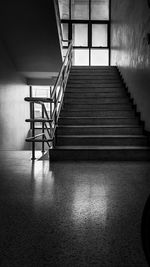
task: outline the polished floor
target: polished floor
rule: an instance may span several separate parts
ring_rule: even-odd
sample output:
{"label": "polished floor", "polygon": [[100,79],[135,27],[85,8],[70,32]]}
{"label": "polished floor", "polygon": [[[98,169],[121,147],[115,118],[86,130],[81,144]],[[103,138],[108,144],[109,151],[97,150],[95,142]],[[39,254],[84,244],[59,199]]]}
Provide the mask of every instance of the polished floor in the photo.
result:
{"label": "polished floor", "polygon": [[30,152],[0,152],[0,267],[46,267],[50,266],[55,267],[87,267],[92,266],[105,267],[120,267],[127,266],[148,267],[142,248],[140,232],[142,211],[146,200],[150,192],[150,164],[146,162],[85,162],[53,163],[49,165],[49,161],[37,161],[33,164],[30,160]]}

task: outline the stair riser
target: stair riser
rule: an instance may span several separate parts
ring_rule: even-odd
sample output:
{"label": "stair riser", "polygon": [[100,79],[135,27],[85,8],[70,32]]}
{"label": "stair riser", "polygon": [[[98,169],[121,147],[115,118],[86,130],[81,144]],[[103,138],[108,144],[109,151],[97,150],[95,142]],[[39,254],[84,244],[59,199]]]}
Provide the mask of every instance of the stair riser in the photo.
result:
{"label": "stair riser", "polygon": [[96,146],[146,146],[147,144],[147,140],[143,138],[144,139],[138,138],[122,138],[108,137],[110,138],[103,137],[99,138],[95,137],[88,138],[90,137],[79,137],[64,137],[58,136],[56,142],[57,146]]}
{"label": "stair riser", "polygon": [[101,110],[131,110],[133,109],[131,104],[91,104],[93,105],[89,104],[65,104],[63,108],[65,110],[73,111],[86,110],[96,110],[94,109]]}
{"label": "stair riser", "polygon": [[101,70],[95,69],[91,70],[93,69],[89,70],[88,69],[86,70],[81,70],[77,69],[79,70],[72,70],[70,71],[70,75],[74,74],[87,75],[91,74],[96,75],[104,75],[102,74],[107,75],[111,74],[110,75],[114,74],[118,75],[118,71],[116,70],[103,70],[105,69]]}
{"label": "stair riser", "polygon": [[84,70],[80,71],[82,70],[78,70],[74,71],[76,70],[71,70],[70,72],[70,76],[75,75],[79,75],[80,77],[82,76],[83,78],[84,74],[84,72],[86,77],[88,73],[88,75],[97,76],[103,75],[108,76],[108,75],[112,76],[117,75],[115,76],[120,77],[120,73],[119,75],[118,71],[114,70],[110,71],[111,70],[105,71],[107,70],[90,70],[92,71],[88,70]]}
{"label": "stair riser", "polygon": [[118,134],[125,135],[138,135],[143,134],[143,130],[139,128],[133,128],[135,127],[127,128],[108,128],[101,128],[95,127],[97,128],[91,127],[90,128],[84,127],[80,128],[78,127],[70,128],[72,127],[62,128],[61,127],[57,129],[57,134],[60,135],[95,135],[120,135]]}
{"label": "stair riser", "polygon": [[79,104],[77,103],[86,104],[84,103],[91,104],[105,104],[103,103],[108,104],[115,104],[113,103],[117,104],[124,103],[129,103],[130,100],[127,97],[123,98],[111,98],[105,97],[107,98],[82,98],[78,99],[74,98],[69,98],[71,99],[65,98],[64,100],[64,104]]}
{"label": "stair riser", "polygon": [[96,111],[92,110],[82,111],[78,112],[80,111],[63,111],[62,109],[60,116],[63,117],[112,117],[116,116],[121,117],[119,116],[125,117],[127,116],[129,118],[133,117],[135,114],[135,112],[133,111],[103,111],[100,110]]}
{"label": "stair riser", "polygon": [[122,84],[121,83],[115,84],[110,83],[100,84],[102,83],[97,84],[93,83],[93,84],[88,83],[84,84],[85,83],[81,84],[79,84],[73,83],[75,84],[71,83],[68,83],[67,86],[67,88],[79,88],[83,90],[85,89],[83,88],[91,88],[89,89],[94,88],[104,88],[102,89],[107,88],[123,88]]}
{"label": "stair riser", "polygon": [[79,74],[71,74],[70,73],[69,80],[93,80],[91,79],[99,80],[108,79],[113,80],[115,79],[120,80],[120,76],[117,74],[93,74],[87,73],[89,74],[83,74],[85,75]]}
{"label": "stair riser", "polygon": [[111,161],[141,161],[150,160],[150,151],[143,150],[145,151],[136,150],[136,151],[131,149],[127,150],[104,150],[106,149],[102,150],[98,151],[99,150],[84,150],[80,149],[80,150],[54,150],[50,150],[50,161],[82,161],[80,160],[86,161],[84,160],[91,161],[98,161],[102,160],[102,161],[106,160]]}
{"label": "stair riser", "polygon": [[59,121],[59,125],[137,125],[139,124],[139,120],[138,119],[122,118],[124,119],[116,118],[90,118],[86,117],[88,118],[60,118]]}
{"label": "stair riser", "polygon": [[122,87],[118,88],[114,87],[110,88],[102,87],[93,88],[92,86],[91,88],[83,87],[85,88],[81,87],[71,87],[69,88],[70,87],[66,88],[66,93],[74,94],[75,92],[77,95],[84,94],[94,94],[92,93],[98,94],[96,93],[101,94],[111,94],[111,93],[115,94],[117,93],[126,94],[126,92],[124,88]]}
{"label": "stair riser", "polygon": [[111,98],[116,97],[116,98],[123,97],[127,97],[127,93],[124,91],[120,93],[121,92],[101,92],[103,93],[99,92],[95,93],[91,92],[86,92],[88,93],[82,92],[83,91],[77,93],[75,92],[70,92],[66,91],[65,96],[67,99],[74,98],[80,99],[81,98],[96,98],[109,97],[109,98],[113,97]]}
{"label": "stair riser", "polygon": [[123,82],[118,79],[111,79],[107,77],[108,78],[104,78],[96,79],[98,78],[88,79],[89,78],[85,79],[77,79],[73,78],[75,79],[70,79],[68,80],[68,84],[89,84],[87,83],[91,84],[95,83],[93,84],[123,84],[121,83]]}
{"label": "stair riser", "polygon": [[123,94],[127,95],[127,94],[124,88],[66,88],[66,93],[69,94],[75,94],[79,96],[83,94],[83,95],[86,94],[98,94],[98,96],[102,94],[103,96],[103,94],[107,96],[110,94],[110,98],[111,96],[111,94],[121,94],[119,93]]}
{"label": "stair riser", "polygon": [[117,86],[122,86],[122,82],[114,82],[107,80],[108,81],[104,80],[95,80],[97,81],[90,80],[86,81],[86,80],[84,81],[80,80],[82,81],[77,81],[73,80],[75,81],[68,81],[67,85],[70,86],[70,85],[73,86],[93,86],[93,85],[98,87],[99,86],[110,86],[111,84],[111,88],[113,85],[114,87]]}
{"label": "stair riser", "polygon": [[96,76],[90,76],[86,75],[88,76],[70,76],[68,80],[68,82],[72,83],[76,82],[80,83],[80,82],[84,83],[91,82],[96,82],[94,83],[100,82],[104,82],[117,83],[121,82],[119,83],[123,82],[118,78],[120,77],[114,76],[106,76],[108,75],[104,76],[105,75],[101,76],[103,75],[99,76],[100,75]]}

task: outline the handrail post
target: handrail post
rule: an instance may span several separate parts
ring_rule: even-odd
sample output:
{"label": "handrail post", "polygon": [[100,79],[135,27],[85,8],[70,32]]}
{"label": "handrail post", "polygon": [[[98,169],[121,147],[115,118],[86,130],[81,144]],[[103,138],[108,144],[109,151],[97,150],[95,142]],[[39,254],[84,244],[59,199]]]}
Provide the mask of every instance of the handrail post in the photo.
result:
{"label": "handrail post", "polygon": [[[57,90],[55,91],[54,100],[54,108],[55,112],[54,119],[54,129],[55,129],[57,122]],[[55,147],[55,140],[56,142],[55,138],[56,138],[54,135],[53,143],[53,147]]]}
{"label": "handrail post", "polygon": [[[53,105],[51,101],[50,103],[50,119],[52,119],[52,117],[53,109],[52,111]],[[52,86],[50,86],[50,98],[52,98]],[[52,136],[51,132],[52,134],[52,130],[53,126],[54,125],[50,124],[50,133]],[[51,146],[53,146],[53,142],[52,141]]]}
{"label": "handrail post", "polygon": [[[34,102],[31,102],[31,117],[32,121],[31,126],[32,137],[34,137],[35,133],[35,129],[34,116]],[[35,156],[35,143],[33,140],[32,145],[32,155],[31,160],[35,160],[36,159]]]}
{"label": "handrail post", "polygon": [[[43,134],[42,139],[42,153],[46,152],[45,151],[44,146],[44,138],[45,138]],[[44,108],[42,104],[42,119],[44,119]],[[42,122],[42,132],[44,135],[44,122]]]}
{"label": "handrail post", "polygon": [[[52,119],[52,102],[50,102],[50,119]],[[52,87],[50,85],[50,98],[52,98]]]}

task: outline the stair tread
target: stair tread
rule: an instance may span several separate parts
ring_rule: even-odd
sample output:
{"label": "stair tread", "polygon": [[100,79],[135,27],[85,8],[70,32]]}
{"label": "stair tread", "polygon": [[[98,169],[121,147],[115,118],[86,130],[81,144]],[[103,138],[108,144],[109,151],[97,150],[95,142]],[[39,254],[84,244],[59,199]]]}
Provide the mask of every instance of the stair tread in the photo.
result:
{"label": "stair tread", "polygon": [[59,125],[59,128],[83,128],[81,127],[86,128],[94,128],[92,127],[99,128],[127,128],[125,127],[134,128],[143,128],[139,125],[93,125],[95,126],[91,125],[63,125],[65,126]]}
{"label": "stair tread", "polygon": [[123,116],[115,116],[111,117],[101,116],[100,117],[98,116],[94,117],[96,116],[92,117],[91,115],[91,117],[87,116],[82,116],[78,117],[76,116],[72,117],[74,116],[69,117],[71,116],[67,116],[63,117],[65,116],[60,116],[60,118],[71,119],[79,119],[77,120],[82,119],[91,119],[89,120],[94,119],[138,119],[136,117],[132,117],[130,118]]}
{"label": "stair tread", "polygon": [[66,113],[70,112],[68,113],[75,112],[85,112],[83,113],[88,112],[92,112],[90,113],[97,112],[103,112],[107,111],[111,112],[109,111],[116,112],[114,111],[118,112],[129,111],[127,112],[131,111],[132,114],[134,111],[134,109],[128,109],[130,110],[122,109],[112,109],[114,110],[110,109],[75,109],[69,110],[68,108],[64,108],[62,111],[62,113]]}
{"label": "stair tread", "polygon": [[144,134],[138,135],[121,135],[123,134],[117,135],[103,135],[105,134],[101,135],[84,135],[86,134],[82,135],[67,135],[59,134],[61,135],[57,135],[57,137],[62,138],[62,137],[65,138],[70,138],[68,137],[73,138],[139,138],[143,139],[141,138],[147,139],[147,136],[143,135]]}
{"label": "stair tread", "polygon": [[78,149],[87,150],[111,150],[109,149],[116,150],[127,150],[131,149],[136,150],[150,150],[150,147],[148,146],[56,146],[56,147],[52,149],[57,150],[80,150]]}

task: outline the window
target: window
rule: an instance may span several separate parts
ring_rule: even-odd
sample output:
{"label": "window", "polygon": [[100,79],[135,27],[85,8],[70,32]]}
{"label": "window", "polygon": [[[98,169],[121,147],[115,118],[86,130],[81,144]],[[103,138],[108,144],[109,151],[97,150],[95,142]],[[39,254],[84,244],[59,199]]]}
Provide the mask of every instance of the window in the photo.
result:
{"label": "window", "polygon": [[89,0],[72,0],[71,3],[71,19],[78,20],[88,20],[89,18]]}
{"label": "window", "polygon": [[106,32],[108,32],[108,28],[107,24],[93,24],[92,27],[92,47],[107,47],[108,37],[107,38],[108,33]]}
{"label": "window", "polygon": [[73,24],[72,27],[72,33],[73,45],[76,46],[87,46],[88,44],[88,25],[86,24]]}
{"label": "window", "polygon": [[89,64],[89,49],[74,49],[73,54],[73,65],[84,66],[88,66]]}
{"label": "window", "polygon": [[94,66],[108,66],[109,60],[109,58],[108,49],[91,49],[91,65]]}
{"label": "window", "polygon": [[60,16],[61,19],[69,19],[69,0],[59,0],[59,4]]}
{"label": "window", "polygon": [[[42,97],[49,98],[50,96],[50,87],[48,86],[32,86],[32,97]],[[39,104],[34,104],[34,114],[35,118],[41,118],[42,116],[42,106]],[[49,103],[45,103],[45,106],[50,117],[50,105]],[[36,121],[35,126],[38,128],[42,127],[42,123],[40,122],[37,123],[37,122]]]}
{"label": "window", "polygon": [[109,18],[109,0],[91,0],[91,20],[108,20]]}
{"label": "window", "polygon": [[[109,36],[110,32],[109,9],[109,0],[57,0],[60,1],[61,15],[61,20],[63,32],[63,39],[73,39],[73,65],[94,65],[96,66],[101,65],[109,65],[110,59],[110,40]],[[65,56],[66,50],[67,52],[68,43],[64,42],[63,45],[63,53]]]}

